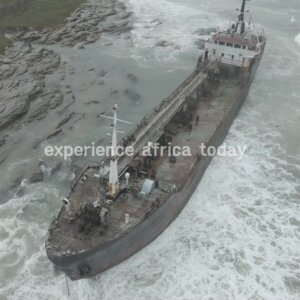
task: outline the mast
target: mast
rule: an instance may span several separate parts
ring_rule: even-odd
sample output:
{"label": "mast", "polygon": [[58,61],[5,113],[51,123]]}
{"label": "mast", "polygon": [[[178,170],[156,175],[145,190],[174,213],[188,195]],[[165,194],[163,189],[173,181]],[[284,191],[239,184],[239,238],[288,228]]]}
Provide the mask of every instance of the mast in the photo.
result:
{"label": "mast", "polygon": [[117,149],[116,151],[117,145],[117,104],[115,104],[113,108],[113,112],[114,116],[113,115],[112,135],[112,143],[110,163],[109,184],[109,196],[114,197],[118,194],[119,190],[118,168]]}
{"label": "mast", "polygon": [[240,20],[243,22],[244,22],[244,18],[245,8],[246,0],[243,0],[240,12],[241,12],[240,16]]}
{"label": "mast", "polygon": [[118,195],[119,191],[119,184],[118,167],[118,163],[117,142],[117,132],[124,133],[123,131],[118,131],[117,124],[118,121],[124,123],[128,124],[133,125],[133,123],[127,121],[121,120],[117,118],[117,104],[115,104],[113,108],[113,117],[108,116],[101,114],[97,115],[100,117],[104,117],[108,119],[112,119],[113,120],[112,129],[112,135],[111,133],[112,138],[111,153],[110,161],[109,182],[109,188],[108,195],[113,198],[114,198]]}
{"label": "mast", "polygon": [[245,32],[245,25],[244,18],[245,12],[246,0],[243,0],[242,5],[240,10],[240,14],[239,14],[237,22],[235,27],[235,31],[233,32],[239,32],[237,33],[244,34]]}

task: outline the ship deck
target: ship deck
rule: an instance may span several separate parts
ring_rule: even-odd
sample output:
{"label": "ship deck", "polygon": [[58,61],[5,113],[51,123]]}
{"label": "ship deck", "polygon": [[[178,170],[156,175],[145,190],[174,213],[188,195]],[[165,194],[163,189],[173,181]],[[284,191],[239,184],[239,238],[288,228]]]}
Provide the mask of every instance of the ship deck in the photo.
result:
{"label": "ship deck", "polygon": [[[197,158],[197,154],[200,154],[199,146],[202,144],[206,145],[207,141],[222,121],[224,117],[224,115],[235,101],[237,97],[235,97],[239,90],[237,88],[237,81],[227,81],[223,82],[213,93],[210,97],[202,98],[196,110],[193,114],[193,129],[183,128],[179,129],[179,133],[173,137],[172,145],[178,146],[185,151],[183,147],[188,146],[190,150],[191,156],[185,156],[181,155],[176,158],[176,164],[171,164],[165,156],[155,162],[155,168],[157,171],[157,177],[163,179],[166,183],[175,185],[179,188],[184,183],[189,174],[194,163]],[[195,121],[196,116],[199,116],[199,122]]]}
{"label": "ship deck", "polygon": [[[86,181],[82,183],[79,181],[73,188],[69,196],[70,206],[69,213],[63,208],[56,222],[52,228],[49,237],[52,243],[48,243],[52,253],[71,254],[83,252],[96,246],[104,245],[126,232],[129,227],[137,226],[143,220],[146,213],[151,211],[152,204],[158,197],[162,202],[168,200],[171,194],[163,191],[159,186],[155,188],[153,192],[143,199],[132,194],[128,193],[121,195],[111,206],[111,210],[108,219],[108,227],[105,231],[101,225],[100,225],[87,234],[78,232],[78,222],[70,222],[80,210],[80,207],[86,203],[94,203],[98,197],[99,179],[95,177],[99,170],[91,167],[86,170],[87,177]],[[199,145],[207,141],[222,121],[226,113],[237,99],[237,96],[240,91],[239,84],[239,79],[224,80],[222,79],[219,85],[211,83],[210,90],[210,95],[205,97],[201,96],[200,101],[196,109],[193,113],[193,125],[192,129],[184,127],[178,127],[178,134],[174,135],[172,144],[180,147],[189,146],[191,150],[191,156],[180,156],[176,158],[176,163],[171,163],[166,155],[154,160],[152,168],[156,170],[156,177],[158,181],[162,181],[167,184],[176,186],[177,191],[185,183],[199,153]],[[130,219],[128,224],[125,223],[125,214],[130,214]],[[199,115],[199,123],[194,119]]]}

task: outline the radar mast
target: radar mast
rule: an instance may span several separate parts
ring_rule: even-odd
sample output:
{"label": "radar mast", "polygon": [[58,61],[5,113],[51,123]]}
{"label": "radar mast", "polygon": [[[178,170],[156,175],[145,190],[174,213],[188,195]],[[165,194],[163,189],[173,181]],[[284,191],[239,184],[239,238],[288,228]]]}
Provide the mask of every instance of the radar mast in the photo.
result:
{"label": "radar mast", "polygon": [[242,4],[238,18],[235,28],[235,33],[244,34],[245,32],[245,17],[244,19],[245,12],[246,0],[243,0]]}

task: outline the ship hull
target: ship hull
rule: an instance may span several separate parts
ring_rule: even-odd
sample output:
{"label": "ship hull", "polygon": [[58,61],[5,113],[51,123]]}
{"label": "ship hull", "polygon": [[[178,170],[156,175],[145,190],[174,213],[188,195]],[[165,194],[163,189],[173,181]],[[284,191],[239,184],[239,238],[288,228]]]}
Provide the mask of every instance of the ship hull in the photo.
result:
{"label": "ship hull", "polygon": [[[54,256],[48,253],[49,259],[69,276],[73,280],[90,277],[94,276],[120,263],[142,249],[160,235],[180,213],[192,195],[199,183],[212,158],[213,157],[207,156],[201,158],[193,167],[187,180],[180,191],[171,195],[170,199],[140,224],[124,235],[113,241],[108,243],[104,246],[87,251],[83,253],[69,256]],[[233,122],[246,98],[260,61],[259,60],[253,65],[252,70],[248,77],[245,86],[240,88],[235,100],[221,122],[208,142],[209,145],[217,147],[222,144]]]}

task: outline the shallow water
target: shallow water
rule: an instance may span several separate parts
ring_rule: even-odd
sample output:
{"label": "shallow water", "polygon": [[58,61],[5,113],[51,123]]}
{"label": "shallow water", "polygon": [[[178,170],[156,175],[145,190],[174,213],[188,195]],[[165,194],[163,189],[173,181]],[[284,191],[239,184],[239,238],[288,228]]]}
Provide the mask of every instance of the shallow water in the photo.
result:
{"label": "shallow water", "polygon": [[[226,140],[226,144],[234,146],[244,145],[248,146],[245,157],[241,160],[219,157],[214,159],[190,201],[181,214],[162,235],[142,251],[118,266],[92,279],[69,283],[72,299],[287,299],[300,299],[300,219],[299,215],[300,197],[300,100],[300,48],[295,39],[300,32],[300,5],[298,1],[263,0],[250,2],[249,6],[258,24],[265,27],[268,37],[268,46],[246,102]],[[106,111],[117,101],[123,119],[136,122],[185,78],[193,69],[199,51],[194,43],[197,38],[196,30],[200,28],[227,24],[228,17],[233,16],[232,9],[239,6],[240,1],[231,0],[224,3],[220,1],[188,0],[167,1],[163,0],[128,0],[127,5],[134,13],[133,19],[135,26],[130,36],[116,37],[107,36],[94,45],[87,46],[86,50],[53,48],[62,53],[67,68],[74,70],[67,73],[65,83],[71,85],[77,100],[72,107],[74,111],[87,114],[85,118],[80,121],[61,138],[57,140],[56,144],[88,144],[94,141],[108,142],[106,135],[109,123],[98,121],[95,114]],[[60,200],[66,191],[74,175],[69,161],[55,177],[38,184],[25,185],[23,195],[16,195],[0,206],[0,299],[68,299],[64,274],[55,271],[45,255],[44,240],[50,220],[60,207]],[[27,139],[18,149],[13,149],[6,167],[1,169],[2,177],[26,167],[28,161],[43,155],[40,148],[33,153],[31,146],[39,132],[58,120],[50,115],[43,123],[23,129]],[[124,92],[129,87],[141,95],[141,100],[135,102],[125,97]],[[128,73],[136,74],[138,83],[129,82],[127,78]],[[168,47],[156,47],[162,39],[170,43]],[[60,76],[59,71],[48,79],[55,81]],[[103,71],[108,71],[102,80],[97,74]],[[99,104],[85,104],[94,100],[100,100]]]}

